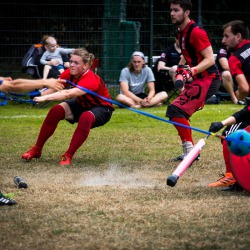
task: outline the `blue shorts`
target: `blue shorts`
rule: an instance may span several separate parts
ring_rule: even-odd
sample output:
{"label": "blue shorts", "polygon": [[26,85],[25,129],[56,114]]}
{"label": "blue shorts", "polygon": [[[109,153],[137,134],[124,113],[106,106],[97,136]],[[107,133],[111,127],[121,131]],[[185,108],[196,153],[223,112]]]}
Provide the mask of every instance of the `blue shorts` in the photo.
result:
{"label": "blue shorts", "polygon": [[64,66],[61,64],[57,65],[59,66],[51,66],[51,68],[59,71],[60,69],[64,69]]}

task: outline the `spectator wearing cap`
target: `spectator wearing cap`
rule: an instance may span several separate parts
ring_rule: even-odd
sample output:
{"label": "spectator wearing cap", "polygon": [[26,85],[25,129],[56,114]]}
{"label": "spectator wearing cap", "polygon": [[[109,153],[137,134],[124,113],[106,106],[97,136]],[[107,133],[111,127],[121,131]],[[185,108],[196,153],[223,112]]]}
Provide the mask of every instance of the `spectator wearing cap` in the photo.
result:
{"label": "spectator wearing cap", "polygon": [[[154,75],[151,68],[146,65],[145,61],[145,57],[143,53],[139,51],[135,51],[132,55],[129,63],[126,67],[122,69],[119,80],[120,84],[120,93],[116,98],[117,101],[132,108],[144,108],[148,107],[161,106],[164,100],[166,100],[168,96],[166,92],[164,91],[155,94],[155,86],[154,84],[155,80]],[[147,90],[148,93],[146,93],[146,86],[148,87]]]}

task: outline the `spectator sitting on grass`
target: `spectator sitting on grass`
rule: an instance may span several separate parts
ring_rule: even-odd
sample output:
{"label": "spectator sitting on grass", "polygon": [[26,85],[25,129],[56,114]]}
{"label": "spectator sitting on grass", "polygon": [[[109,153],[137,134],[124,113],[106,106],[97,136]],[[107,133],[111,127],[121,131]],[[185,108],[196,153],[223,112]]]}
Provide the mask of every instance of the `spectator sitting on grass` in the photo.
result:
{"label": "spectator sitting on grass", "polygon": [[[168,96],[166,92],[164,91],[155,94],[155,88],[154,83],[155,79],[151,68],[145,65],[145,58],[143,52],[135,51],[132,55],[131,60],[127,67],[123,68],[121,72],[119,82],[120,80],[120,94],[116,98],[117,101],[128,106],[132,108],[143,108],[157,106],[161,106],[163,102]],[[148,84],[148,89],[149,91],[147,95],[145,92],[146,84]]]}

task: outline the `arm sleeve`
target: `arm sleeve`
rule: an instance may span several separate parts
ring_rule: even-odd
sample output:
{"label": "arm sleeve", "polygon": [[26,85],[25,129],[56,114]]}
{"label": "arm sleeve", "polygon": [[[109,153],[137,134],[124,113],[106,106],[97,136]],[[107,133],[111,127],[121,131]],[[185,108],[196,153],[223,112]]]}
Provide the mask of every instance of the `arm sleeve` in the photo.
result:
{"label": "arm sleeve", "polygon": [[165,50],[164,48],[164,52],[163,50],[160,57],[158,60],[163,62],[166,63],[167,61],[168,52],[167,47]]}
{"label": "arm sleeve", "polygon": [[236,123],[238,123],[242,121],[245,117],[250,116],[250,112],[248,111],[247,107],[244,107],[243,109],[237,112],[232,115],[236,120]]}
{"label": "arm sleeve", "polygon": [[64,48],[60,48],[60,54],[68,54],[72,53],[74,49],[73,48],[69,49]]}
{"label": "arm sleeve", "polygon": [[128,68],[124,68],[124,70],[123,68],[120,74],[119,81],[120,82],[125,82],[129,83]]}
{"label": "arm sleeve", "polygon": [[45,51],[40,60],[40,62],[41,64],[46,65],[46,58],[47,54]]}

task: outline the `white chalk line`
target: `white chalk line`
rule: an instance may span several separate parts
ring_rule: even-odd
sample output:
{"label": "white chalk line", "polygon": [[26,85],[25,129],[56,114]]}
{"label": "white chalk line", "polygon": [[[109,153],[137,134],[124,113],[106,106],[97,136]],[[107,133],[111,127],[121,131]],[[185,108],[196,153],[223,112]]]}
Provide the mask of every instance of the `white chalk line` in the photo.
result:
{"label": "white chalk line", "polygon": [[43,118],[46,116],[44,115],[18,115],[14,116],[0,116],[0,119],[13,119],[28,118]]}

